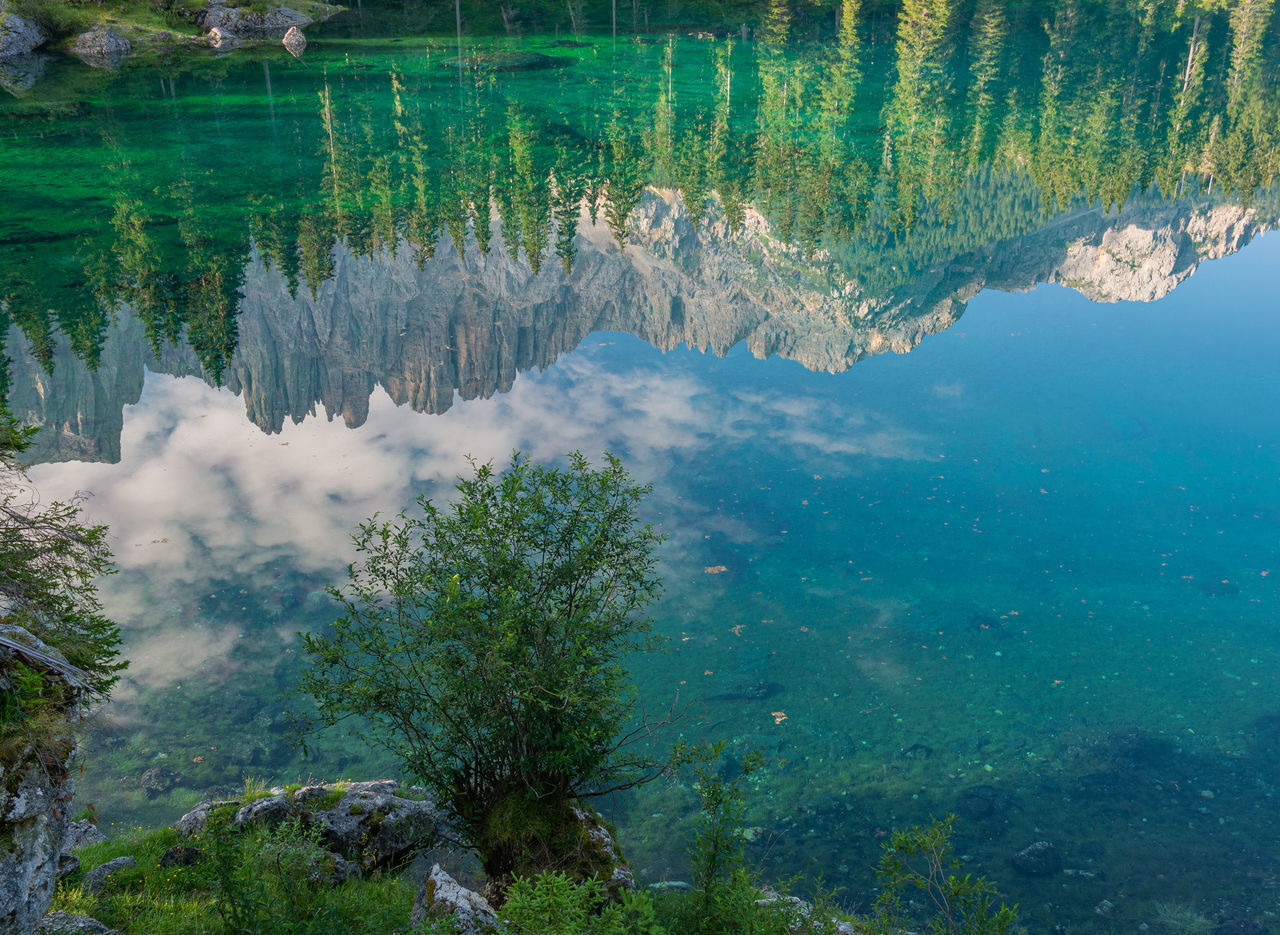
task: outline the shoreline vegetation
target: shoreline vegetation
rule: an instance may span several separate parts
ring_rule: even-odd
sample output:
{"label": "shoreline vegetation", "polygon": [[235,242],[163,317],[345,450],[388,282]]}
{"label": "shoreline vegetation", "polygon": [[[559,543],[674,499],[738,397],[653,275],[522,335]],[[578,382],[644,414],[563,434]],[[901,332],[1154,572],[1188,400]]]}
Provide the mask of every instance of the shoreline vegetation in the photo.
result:
{"label": "shoreline vegetation", "polygon": [[320,23],[343,11],[344,7],[317,0],[291,0],[287,3],[229,0],[126,0],[122,3],[83,3],[72,0],[0,0],[0,65],[20,68],[32,57],[55,51],[82,59],[88,66],[117,71],[125,60],[151,62],[199,54],[222,54],[247,46],[279,43],[290,27],[303,28]]}
{"label": "shoreline vegetation", "polygon": [[[107,3],[102,0],[0,0],[0,62],[35,52],[59,51],[83,57],[76,38],[110,31],[129,43],[124,58],[213,50],[223,52],[257,40],[279,41],[289,26],[310,27],[346,12],[343,31],[386,37],[457,35],[461,38],[685,33],[701,38],[739,36],[777,45],[788,42],[845,42],[852,23],[871,21],[889,25],[906,15],[944,22],[953,18],[952,4],[934,4],[921,0],[666,0],[662,3],[622,0],[525,0],[410,3],[405,0],[371,0],[346,7],[317,0],[129,0]],[[1155,0],[1135,9],[1134,16],[1148,26],[1173,26],[1228,11],[1234,28],[1246,26],[1254,4],[1232,0]],[[1053,12],[1061,3],[1043,0],[1025,5],[1026,12]],[[214,28],[241,41],[221,45]],[[989,4],[980,3],[969,13],[980,18]],[[36,39],[23,27],[35,28]]]}
{"label": "shoreline vegetation", "polygon": [[[263,781],[246,777],[244,791],[233,800],[204,803],[169,827],[132,829],[107,837],[84,819],[76,825],[73,867],[63,875],[40,932],[146,933],[150,935],[333,935],[388,935],[405,932],[441,935],[887,935],[911,930],[937,935],[1020,935],[1016,914],[987,879],[962,873],[951,851],[953,816],[888,834],[875,869],[877,887],[873,893],[841,893],[818,886],[810,901],[790,892],[804,883],[798,875],[773,887],[744,860],[744,781],[761,759],[748,759],[736,777],[696,766],[692,777],[701,801],[699,828],[690,846],[691,881],[639,881],[625,888],[558,868],[516,876],[494,899],[494,888],[462,850],[422,838],[408,859],[379,862],[388,841],[404,842],[405,805],[433,809],[420,787],[404,788],[389,780],[268,788]],[[612,829],[592,814],[583,827],[594,828],[613,856]],[[614,865],[628,873],[624,856]]]}

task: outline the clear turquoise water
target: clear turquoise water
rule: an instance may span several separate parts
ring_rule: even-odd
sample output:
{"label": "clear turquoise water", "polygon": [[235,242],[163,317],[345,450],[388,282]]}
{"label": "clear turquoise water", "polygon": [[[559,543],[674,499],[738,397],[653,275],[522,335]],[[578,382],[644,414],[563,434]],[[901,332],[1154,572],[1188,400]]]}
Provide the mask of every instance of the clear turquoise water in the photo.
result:
{"label": "clear turquoise water", "polygon": [[[647,510],[670,538],[662,555],[667,594],[654,611],[666,653],[635,660],[639,698],[662,711],[678,693],[688,737],[730,741],[730,758],[762,748],[772,759],[752,789],[750,858],[772,879],[802,873],[840,887],[849,903],[871,901],[871,869],[884,831],[953,811],[965,868],[995,880],[1033,930],[1157,927],[1157,904],[1193,906],[1228,933],[1251,920],[1274,926],[1280,875],[1275,787],[1280,756],[1280,257],[1273,234],[1207,261],[1155,302],[1096,303],[1060,284],[1021,293],[986,288],[951,326],[921,324],[908,354],[882,353],[848,366],[849,343],[868,339],[816,315],[783,316],[795,294],[814,298],[849,269],[898,299],[927,282],[1026,287],[1055,266],[1034,259],[1083,235],[1038,202],[998,236],[956,229],[974,199],[978,217],[1043,190],[1015,174],[966,180],[934,229],[927,217],[897,231],[871,216],[851,242],[833,221],[823,235],[828,254],[755,262],[765,285],[737,305],[664,309],[661,329],[647,311],[547,302],[520,338],[495,338],[519,316],[505,307],[455,313],[435,345],[428,312],[402,312],[394,297],[432,303],[461,279],[448,238],[419,278],[377,248],[377,152],[392,96],[361,71],[384,75],[387,55],[356,46],[300,63],[276,82],[272,110],[262,110],[259,62],[227,66],[227,77],[174,109],[174,136],[135,150],[155,101],[140,104],[145,75],[111,86],[110,101],[57,120],[46,144],[19,121],[26,168],[56,208],[11,173],[5,193],[28,191],[28,202],[10,201],[2,230],[9,284],[35,265],[71,270],[64,284],[77,298],[103,256],[125,285],[94,377],[65,348],[76,339],[70,302],[50,333],[58,348],[52,376],[34,361],[32,327],[10,331],[12,395],[108,460],[37,464],[31,474],[48,496],[91,490],[90,515],[111,525],[121,572],[102,587],[125,631],[130,675],[90,744],[82,796],[118,824],[167,819],[246,773],[281,780],[394,773],[394,765],[342,735],[323,738],[305,761],[290,747],[285,713],[298,663],[296,634],[329,618],[322,589],[351,558],[346,534],[363,518],[444,493],[469,454],[501,461],[517,448],[548,460],[573,449],[616,451],[653,491]],[[617,126],[609,111],[553,72],[476,81],[499,102],[530,79],[550,101],[528,118],[541,162],[521,171],[512,108],[493,104],[470,127],[484,145],[452,149],[439,169],[497,163],[506,227],[556,200],[544,174],[564,174],[577,145],[558,142]],[[647,878],[680,878],[693,825],[687,780],[656,784],[611,802],[633,865]],[[712,262],[781,241],[786,210],[756,162],[753,188],[769,238],[750,242],[716,234],[714,203],[699,253],[634,228],[633,250],[698,274],[716,297]],[[148,284],[177,270],[175,306],[188,333],[222,313],[232,336],[218,388],[207,356],[182,345],[149,350],[139,310]],[[334,266],[308,301],[305,244],[298,295],[248,255],[304,239],[307,220],[374,259],[323,250]],[[327,76],[365,182],[332,203],[316,206],[335,178],[315,100]],[[453,113],[459,92],[453,73],[404,68],[422,114]],[[575,260],[578,281],[550,253],[527,289],[580,281],[608,267],[584,226]],[[278,190],[245,168],[258,154],[226,163],[245,130],[255,139],[302,134],[268,150],[286,183]],[[1038,839],[1062,850],[1066,872],[1029,879],[1014,872],[1009,857]],[[443,395],[395,404],[406,361],[442,367]],[[677,112],[676,126],[712,126],[711,106],[699,109],[708,58],[683,73],[690,110]],[[1159,195],[1131,196],[1127,221],[1145,230],[1180,224],[1161,214]],[[66,174],[112,171],[114,196],[81,203]],[[636,159],[644,180],[669,185],[699,159]],[[733,315],[749,306],[773,311],[785,334],[769,340]],[[172,793],[147,799],[140,773],[167,764],[182,780]],[[875,312],[866,324],[892,335],[895,324],[921,322],[897,305]],[[161,247],[130,252],[122,204]],[[1183,202],[1180,217],[1231,209],[1242,199]],[[639,70],[621,84],[652,92],[662,69]],[[493,275],[532,275],[494,247]],[[119,119],[118,134],[85,133],[93,119]]]}

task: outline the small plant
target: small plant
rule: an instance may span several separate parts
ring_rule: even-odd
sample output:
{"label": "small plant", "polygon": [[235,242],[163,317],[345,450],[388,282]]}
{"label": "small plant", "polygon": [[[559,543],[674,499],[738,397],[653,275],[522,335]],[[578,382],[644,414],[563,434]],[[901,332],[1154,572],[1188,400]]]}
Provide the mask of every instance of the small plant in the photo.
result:
{"label": "small plant", "polygon": [[1157,902],[1155,906],[1155,923],[1162,929],[1172,935],[1204,935],[1213,928],[1213,922],[1190,905],[1170,902]]}
{"label": "small plant", "polygon": [[950,856],[953,816],[933,821],[929,825],[894,831],[887,842],[876,872],[883,888],[871,921],[874,931],[884,933],[903,930],[904,894],[913,891],[924,893],[935,910],[928,929],[931,935],[1010,935],[1016,931],[1016,909],[1001,902],[998,909],[993,909],[993,900],[998,895],[994,885],[984,878],[956,874],[960,864]]}
{"label": "small plant", "polygon": [[694,884],[692,892],[666,894],[659,898],[657,917],[668,931],[687,935],[785,935],[799,931],[819,935],[835,930],[826,902],[817,910],[784,894],[765,892],[746,865],[743,821],[745,813],[743,782],[767,762],[758,750],[747,754],[731,779],[713,767],[725,748],[722,742],[683,755],[692,760],[702,812],[690,857]]}
{"label": "small plant", "polygon": [[[717,890],[745,867],[743,825],[745,806],[741,785],[752,774],[764,765],[764,755],[759,751],[752,751],[744,757],[738,775],[729,780],[706,764],[694,767],[702,812],[691,855],[695,889],[703,895],[704,901],[712,899]],[[708,751],[708,763],[713,763],[723,751],[723,743],[711,746]]]}
{"label": "small plant", "polygon": [[530,878],[517,878],[507,890],[501,916],[502,923],[514,933],[537,935],[666,935],[666,930],[658,924],[651,896],[644,893],[627,893],[620,902],[610,902],[601,885],[595,880],[577,882],[559,872],[544,872]]}
{"label": "small plant", "polygon": [[243,784],[242,801],[249,802],[269,797],[273,794],[270,786],[266,779],[245,774],[243,778]]}

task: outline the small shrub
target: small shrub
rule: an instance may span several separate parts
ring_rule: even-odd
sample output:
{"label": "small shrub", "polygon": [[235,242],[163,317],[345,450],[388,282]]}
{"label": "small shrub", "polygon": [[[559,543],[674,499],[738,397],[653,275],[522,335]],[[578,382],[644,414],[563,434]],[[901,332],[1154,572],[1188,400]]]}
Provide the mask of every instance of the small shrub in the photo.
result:
{"label": "small shrub", "polygon": [[950,856],[953,815],[926,825],[894,831],[885,847],[876,872],[883,888],[872,919],[873,931],[880,933],[898,932],[904,929],[904,894],[913,891],[923,893],[935,912],[928,923],[930,935],[1011,935],[1016,931],[1016,906],[1010,907],[1001,902],[998,909],[993,908],[997,890],[986,878],[956,874],[960,864]]}
{"label": "small shrub", "polygon": [[667,935],[667,930],[658,924],[652,898],[646,893],[629,893],[618,903],[610,902],[597,880],[578,882],[559,872],[543,872],[534,877],[517,878],[508,889],[500,918],[504,926],[521,935],[617,935]]}

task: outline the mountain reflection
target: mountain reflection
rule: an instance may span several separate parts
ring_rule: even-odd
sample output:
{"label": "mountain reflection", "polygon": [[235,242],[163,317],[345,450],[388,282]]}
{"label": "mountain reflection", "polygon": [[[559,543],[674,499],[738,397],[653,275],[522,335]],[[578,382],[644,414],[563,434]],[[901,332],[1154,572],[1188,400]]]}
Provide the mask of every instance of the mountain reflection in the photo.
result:
{"label": "mountain reflection", "polygon": [[568,67],[528,74],[505,72],[505,45],[475,46],[465,68],[443,61],[449,53],[326,59],[320,69],[249,63],[230,75],[185,77],[191,101],[151,102],[137,72],[114,106],[49,121],[18,162],[33,171],[67,140],[101,172],[93,187],[105,223],[70,230],[66,203],[14,195],[0,255],[0,320],[9,358],[1,387],[16,414],[46,426],[40,460],[119,458],[120,407],[138,398],[144,367],[223,383],[244,397],[250,418],[268,432],[323,408],[361,425],[375,387],[422,412],[507,390],[520,369],[544,368],[595,330],[627,331],[665,350],[683,344],[719,353],[744,340],[757,356],[787,356],[814,370],[839,371],[876,352],[905,351],[957,320],[978,290],[1060,282],[1100,301],[1158,299],[1209,258],[1233,252],[1280,217],[1274,181],[1280,111],[1269,3],[1210,14],[1155,5],[1118,12],[1097,5],[905,2],[897,18],[845,16],[838,35],[822,47],[790,48],[784,21],[773,22],[758,42],[669,40],[556,51]]}

